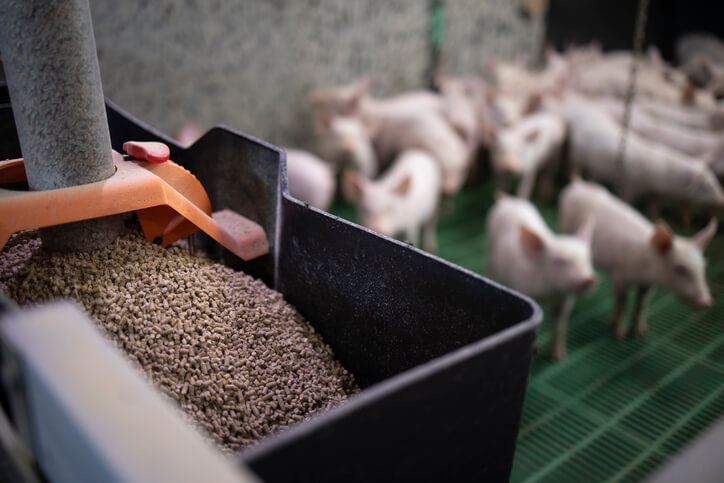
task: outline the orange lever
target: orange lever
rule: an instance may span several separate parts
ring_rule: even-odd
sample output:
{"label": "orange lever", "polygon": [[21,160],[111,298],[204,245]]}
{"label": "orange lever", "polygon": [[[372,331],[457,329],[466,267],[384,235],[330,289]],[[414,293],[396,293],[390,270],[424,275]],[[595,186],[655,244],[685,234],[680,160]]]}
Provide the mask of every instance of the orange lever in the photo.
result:
{"label": "orange lever", "polygon": [[[235,225],[228,227],[212,217],[210,202],[202,185],[191,173],[171,161],[160,164],[124,160],[118,152],[112,152],[117,172],[107,180],[68,188],[40,191],[17,191],[0,188],[0,249],[4,246],[12,233],[31,228],[39,228],[127,212],[136,211],[146,239],[150,242],[161,240],[161,245],[166,246],[200,229],[242,259],[249,260],[268,253],[269,249],[265,233],[261,226],[235,213]],[[0,161],[0,185],[26,180],[23,160]],[[244,226],[243,231],[238,229],[239,224]]]}

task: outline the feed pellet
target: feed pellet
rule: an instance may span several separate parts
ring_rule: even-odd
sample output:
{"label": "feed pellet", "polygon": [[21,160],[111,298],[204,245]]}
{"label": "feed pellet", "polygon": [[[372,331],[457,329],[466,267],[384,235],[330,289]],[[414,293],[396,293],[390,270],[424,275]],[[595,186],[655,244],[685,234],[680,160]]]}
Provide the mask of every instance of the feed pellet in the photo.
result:
{"label": "feed pellet", "polygon": [[121,237],[106,248],[82,253],[56,253],[43,249],[36,231],[14,234],[0,254],[0,289],[21,305],[60,298],[74,299],[94,318],[110,340],[141,366],[145,373],[217,442],[222,449],[230,451],[249,444],[270,433],[332,406],[358,391],[352,375],[341,366],[321,337],[282,296],[251,277],[205,258],[197,257],[178,247],[165,248],[147,243],[137,231]]}

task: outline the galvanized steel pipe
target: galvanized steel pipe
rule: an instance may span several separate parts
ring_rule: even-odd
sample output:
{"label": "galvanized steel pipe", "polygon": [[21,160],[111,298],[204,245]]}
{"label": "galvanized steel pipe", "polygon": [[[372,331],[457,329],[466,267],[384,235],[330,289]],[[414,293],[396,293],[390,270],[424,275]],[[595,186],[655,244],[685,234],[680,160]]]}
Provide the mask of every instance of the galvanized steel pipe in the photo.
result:
{"label": "galvanized steel pipe", "polygon": [[[0,0],[0,47],[30,189],[43,190],[62,188],[104,180],[114,174],[111,144],[88,0]],[[117,216],[48,228],[42,231],[43,242],[48,247],[61,250],[79,250],[95,248],[108,243],[120,233],[122,223]]]}

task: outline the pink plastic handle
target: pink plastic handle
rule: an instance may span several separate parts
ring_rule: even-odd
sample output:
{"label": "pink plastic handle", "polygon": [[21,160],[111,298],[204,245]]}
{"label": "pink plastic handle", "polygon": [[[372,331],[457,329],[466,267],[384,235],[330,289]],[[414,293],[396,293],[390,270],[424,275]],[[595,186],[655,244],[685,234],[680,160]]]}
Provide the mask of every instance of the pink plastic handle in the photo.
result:
{"label": "pink plastic handle", "polygon": [[123,144],[123,149],[126,153],[134,158],[154,163],[162,163],[169,160],[170,152],[168,146],[159,142],[146,142],[128,141]]}

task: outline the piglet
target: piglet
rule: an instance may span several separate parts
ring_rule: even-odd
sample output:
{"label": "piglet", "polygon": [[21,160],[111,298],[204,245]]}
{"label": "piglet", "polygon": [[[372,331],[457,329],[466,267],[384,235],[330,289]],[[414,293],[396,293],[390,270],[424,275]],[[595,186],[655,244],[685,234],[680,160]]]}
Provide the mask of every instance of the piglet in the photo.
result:
{"label": "piglet", "polygon": [[473,93],[465,79],[460,79],[444,76],[438,76],[436,79],[436,84],[441,93],[443,101],[443,114],[467,145],[468,150],[471,156],[476,152],[480,140],[478,136],[479,128],[479,120],[474,101],[472,98]]}
{"label": "piglet", "polygon": [[335,172],[331,166],[313,154],[305,151],[290,149],[286,149],[288,182],[290,194],[294,197],[315,207],[322,210],[328,210],[332,203],[336,188]]}
{"label": "piglet", "polygon": [[[646,58],[638,60],[638,66],[636,84],[636,92],[638,97],[645,97],[663,104],[687,106],[696,106],[705,110],[716,110],[716,103],[711,93],[697,89],[686,81],[685,76],[678,76],[667,66],[658,61],[652,61]],[[576,66],[571,70],[570,85],[581,92],[591,95],[613,95],[621,98],[625,97],[629,87],[630,79],[630,70],[633,60],[632,54],[628,52],[611,52],[603,55],[599,58]]]}
{"label": "piglet", "polygon": [[[647,111],[634,103],[630,113],[629,128],[634,132],[650,140],[668,146],[692,157],[702,157],[713,150],[721,141],[722,135],[711,130],[695,129],[682,125],[674,123],[666,119],[651,114]],[[623,120],[625,112],[624,102],[618,99],[600,99],[599,104],[621,124]]]}
{"label": "piglet", "polygon": [[[375,143],[378,132],[394,128],[397,119],[432,113],[443,116],[443,100],[438,94],[425,91],[411,91],[389,98],[381,99],[370,96],[371,82],[369,78],[361,78],[348,85],[319,89],[312,92],[310,98],[313,107],[316,135],[321,138],[334,135],[331,131],[334,117],[355,118],[360,121],[370,139]],[[377,157],[383,167],[392,162],[397,153],[377,148]],[[329,155],[340,154],[331,151]]]}
{"label": "piglet", "polygon": [[363,80],[346,87],[315,92],[312,97],[315,104],[318,132],[321,136],[325,136],[325,126],[332,126],[334,116],[351,117],[358,119],[373,144],[379,167],[383,168],[393,161],[401,153],[411,148],[428,152],[438,161],[442,171],[443,181],[443,190],[446,195],[453,195],[460,189],[467,175],[472,156],[465,142],[446,117],[441,98],[433,93],[415,92],[402,95],[389,99],[378,100],[369,95],[369,81]]}
{"label": "piglet", "polygon": [[634,132],[628,132],[623,163],[618,163],[621,134],[621,128],[614,118],[597,103],[569,93],[559,99],[547,98],[546,107],[560,114],[566,119],[569,133],[569,153],[572,164],[590,179],[606,183],[619,184],[623,198],[633,203],[644,195],[655,195],[658,199],[672,200],[703,208],[724,208],[724,192],[716,177],[706,163],[663,145],[648,140]]}
{"label": "piglet", "polygon": [[377,176],[380,167],[373,145],[362,122],[357,117],[345,116],[334,116],[327,119],[326,134],[318,137],[318,149],[326,159],[331,160],[341,170],[351,167],[370,179]]}
{"label": "piglet", "polygon": [[568,77],[570,68],[568,59],[564,56],[557,53],[554,49],[548,48],[546,52],[546,64],[543,69],[534,71],[529,69],[521,62],[507,63],[490,59],[484,64],[486,69],[500,91],[510,94],[523,94],[535,92],[545,92],[557,89]]}
{"label": "piglet", "polygon": [[572,233],[593,216],[597,221],[592,240],[592,253],[594,264],[610,273],[614,299],[613,325],[616,337],[622,340],[626,332],[624,321],[626,294],[630,286],[638,287],[634,315],[634,328],[636,336],[643,336],[647,329],[644,311],[646,300],[652,285],[660,285],[672,291],[695,307],[711,307],[712,300],[705,276],[705,261],[703,251],[716,232],[717,223],[714,218],[706,228],[690,239],[674,235],[664,223],[653,224],[630,206],[615,197],[602,186],[580,180],[575,180],[562,191],[559,208],[561,232]]}
{"label": "piglet", "polygon": [[693,106],[671,105],[659,102],[651,99],[642,98],[636,101],[641,107],[652,115],[661,119],[665,119],[674,124],[688,127],[693,129],[721,131],[724,130],[724,111],[722,108],[708,109],[700,109]]}
{"label": "piglet", "polygon": [[509,175],[520,176],[521,181],[518,187],[517,196],[528,199],[532,193],[536,179],[539,173],[546,171],[542,186],[546,197],[552,196],[556,164],[561,156],[562,149],[566,136],[566,124],[561,116],[548,112],[538,112],[526,118],[514,126],[497,131],[490,131],[494,134],[490,144],[491,158],[493,167],[501,179]]}
{"label": "piglet", "polygon": [[724,139],[722,139],[710,152],[704,155],[703,159],[707,164],[719,180],[724,180]]}
{"label": "piglet", "polygon": [[[469,144],[481,145],[487,142],[490,130],[511,124],[512,118],[518,120],[525,106],[515,102],[503,106],[500,100],[509,100],[498,94],[496,89],[477,76],[457,77],[440,76],[437,81],[443,100],[443,111],[446,117],[461,136]],[[469,131],[473,126],[475,129],[471,136]]]}
{"label": "piglet", "polygon": [[316,116],[358,116],[375,118],[370,121],[374,121],[379,117],[404,113],[434,112],[442,113],[443,101],[440,96],[432,92],[419,90],[406,92],[392,97],[380,99],[370,96],[371,81],[368,77],[363,77],[347,85],[317,89],[310,94],[310,99]]}
{"label": "piglet", "polygon": [[699,33],[690,33],[679,37],[676,41],[676,54],[684,72],[688,75],[691,82],[699,86],[708,88],[719,96],[723,93],[722,89],[724,78],[724,43],[714,35]]}
{"label": "piglet", "polygon": [[417,247],[422,229],[422,249],[433,253],[437,250],[436,235],[436,228],[442,178],[438,164],[427,152],[416,150],[408,150],[399,155],[393,164],[380,179],[372,181],[352,170],[345,171],[342,178],[342,188],[346,197],[356,203],[360,223],[376,232],[392,237],[402,235]]}
{"label": "piglet", "polygon": [[441,174],[441,188],[444,195],[451,196],[460,190],[467,176],[472,157],[463,140],[457,134],[448,122],[440,115],[433,113],[398,115],[374,136],[376,152],[396,155],[412,149],[426,152],[438,162]]}
{"label": "piglet", "polygon": [[197,140],[201,137],[202,133],[199,124],[194,120],[187,120],[182,126],[176,133],[174,137],[183,147],[187,147],[193,144]]}
{"label": "piglet", "polygon": [[596,285],[597,279],[591,264],[589,242],[595,223],[591,217],[574,236],[556,235],[548,227],[534,206],[528,201],[501,194],[487,216],[486,229],[489,238],[487,253],[487,275],[493,279],[540,301],[550,301],[555,305],[557,313],[553,323],[552,354],[553,359],[560,360],[566,357],[566,345],[565,341],[567,321],[575,299],[575,295],[592,290]]}
{"label": "piglet", "polygon": [[513,92],[489,86],[484,81],[477,79],[473,84],[477,91],[474,96],[477,101],[476,105],[480,114],[478,124],[483,144],[487,143],[485,129],[491,125],[502,127],[509,127],[515,125],[531,114],[540,110],[543,91],[530,91]]}

